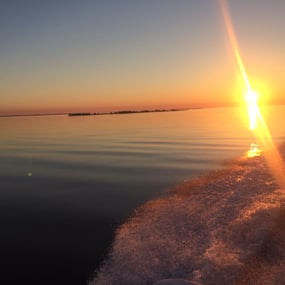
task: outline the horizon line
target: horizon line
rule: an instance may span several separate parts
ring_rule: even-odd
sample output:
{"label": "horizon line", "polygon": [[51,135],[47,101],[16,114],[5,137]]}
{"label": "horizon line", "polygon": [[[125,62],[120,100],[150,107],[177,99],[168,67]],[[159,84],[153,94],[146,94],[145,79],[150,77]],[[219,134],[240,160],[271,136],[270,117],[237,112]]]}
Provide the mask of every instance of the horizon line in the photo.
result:
{"label": "horizon line", "polygon": [[[26,117],[47,116],[56,116],[74,114],[87,113],[91,115],[117,114],[121,112],[127,111],[130,112],[137,113],[141,112],[142,113],[147,111],[150,112],[155,112],[155,110],[162,110],[166,111],[177,110],[187,110],[204,109],[225,108],[239,107],[242,105],[238,104],[221,104],[223,105],[207,106],[193,106],[189,107],[173,108],[167,108],[145,109],[138,110],[134,109],[122,109],[105,112],[83,112],[85,111],[79,112],[56,112],[38,113],[16,114],[0,114],[0,118],[17,117]],[[269,104],[265,104],[268,106],[279,106],[285,105],[285,103],[273,103]]]}

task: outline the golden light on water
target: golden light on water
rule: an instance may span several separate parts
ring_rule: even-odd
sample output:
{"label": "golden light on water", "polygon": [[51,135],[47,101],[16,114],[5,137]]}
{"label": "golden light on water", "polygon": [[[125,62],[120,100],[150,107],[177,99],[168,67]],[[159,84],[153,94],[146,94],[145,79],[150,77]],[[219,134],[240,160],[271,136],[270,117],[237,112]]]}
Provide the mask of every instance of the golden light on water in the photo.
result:
{"label": "golden light on water", "polygon": [[[281,187],[285,188],[285,180],[284,169],[285,171],[284,163],[280,154],[272,139],[270,132],[260,110],[258,103],[259,95],[252,88],[243,63],[238,44],[232,23],[229,11],[227,4],[227,0],[220,0],[220,4],[226,28],[228,36],[235,58],[236,64],[244,86],[244,100],[247,107],[248,118],[249,124],[249,129],[253,132],[254,138],[262,143],[262,146],[266,148],[266,150],[271,150],[264,153],[269,168],[277,182]],[[261,156],[261,150],[258,144],[252,143],[247,153],[247,157],[251,158],[252,157]]]}
{"label": "golden light on water", "polygon": [[250,148],[247,153],[247,157],[252,158],[252,157],[256,157],[261,155],[261,148],[260,150],[259,145],[252,143],[250,147]]}

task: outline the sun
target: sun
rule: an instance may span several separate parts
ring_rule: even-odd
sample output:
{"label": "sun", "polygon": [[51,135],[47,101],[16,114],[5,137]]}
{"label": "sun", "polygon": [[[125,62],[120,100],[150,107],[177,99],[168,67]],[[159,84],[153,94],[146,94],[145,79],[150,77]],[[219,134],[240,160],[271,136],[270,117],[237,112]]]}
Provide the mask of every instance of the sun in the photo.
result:
{"label": "sun", "polygon": [[257,122],[260,111],[259,112],[258,101],[258,93],[250,89],[245,94],[245,100],[247,105],[249,122],[249,127],[251,131],[253,131],[255,130],[257,126]]}

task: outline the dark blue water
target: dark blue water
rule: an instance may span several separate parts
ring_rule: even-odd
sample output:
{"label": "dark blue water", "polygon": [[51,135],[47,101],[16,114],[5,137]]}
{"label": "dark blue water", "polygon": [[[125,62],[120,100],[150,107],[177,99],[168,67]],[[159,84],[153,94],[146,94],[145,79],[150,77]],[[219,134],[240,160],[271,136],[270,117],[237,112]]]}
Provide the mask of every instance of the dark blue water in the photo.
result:
{"label": "dark blue water", "polygon": [[[206,109],[174,112],[80,117],[57,116],[0,118],[0,220],[1,284],[84,284],[105,257],[114,236],[115,229],[131,215],[135,208],[146,201],[164,193],[170,187],[221,166],[224,160],[243,155],[254,138],[247,128],[246,118],[236,109]],[[276,141],[283,140],[282,115],[285,107],[278,107],[268,113],[271,128]]]}

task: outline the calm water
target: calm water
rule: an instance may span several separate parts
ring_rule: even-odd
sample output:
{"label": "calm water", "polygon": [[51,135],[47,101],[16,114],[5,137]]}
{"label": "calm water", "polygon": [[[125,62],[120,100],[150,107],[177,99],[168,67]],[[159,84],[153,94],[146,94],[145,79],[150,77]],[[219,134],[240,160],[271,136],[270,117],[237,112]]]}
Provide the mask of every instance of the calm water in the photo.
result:
{"label": "calm water", "polygon": [[[60,116],[0,118],[0,209],[1,241],[0,245],[1,259],[1,284],[14,284],[19,281],[28,284],[85,284],[91,273],[103,260],[112,240],[115,228],[127,218],[137,206],[148,200],[161,194],[169,187],[220,166],[223,160],[243,155],[252,141],[252,134],[247,130],[246,123],[238,109],[209,109],[159,113],[76,117]],[[266,113],[270,128],[276,141],[284,141],[283,118],[285,107],[271,107]]]}

